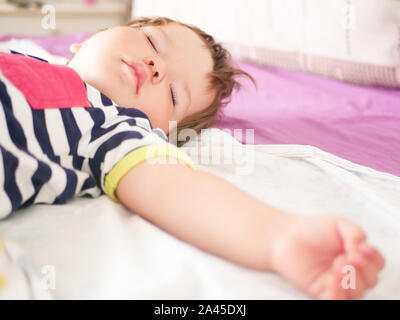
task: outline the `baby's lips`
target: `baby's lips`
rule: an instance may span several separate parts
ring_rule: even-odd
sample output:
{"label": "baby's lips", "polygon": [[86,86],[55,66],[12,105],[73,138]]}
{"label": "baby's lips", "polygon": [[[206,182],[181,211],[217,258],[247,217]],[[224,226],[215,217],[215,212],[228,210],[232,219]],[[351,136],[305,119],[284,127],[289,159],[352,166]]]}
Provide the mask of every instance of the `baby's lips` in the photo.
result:
{"label": "baby's lips", "polygon": [[143,65],[143,64],[133,61],[125,61],[126,64],[132,68],[135,72],[136,77],[138,81],[137,84],[137,92],[139,91],[142,85],[143,85],[147,78],[147,73]]}

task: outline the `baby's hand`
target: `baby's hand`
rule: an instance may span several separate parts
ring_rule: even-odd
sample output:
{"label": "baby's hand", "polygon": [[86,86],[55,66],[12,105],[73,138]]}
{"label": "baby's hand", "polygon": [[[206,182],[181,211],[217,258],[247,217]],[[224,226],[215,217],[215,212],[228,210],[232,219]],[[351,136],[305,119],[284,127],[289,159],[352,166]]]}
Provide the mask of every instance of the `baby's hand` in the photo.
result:
{"label": "baby's hand", "polygon": [[356,224],[349,220],[339,216],[294,216],[290,215],[287,224],[282,231],[282,235],[276,240],[272,253],[273,270],[291,282],[300,289],[317,299],[358,299],[368,290],[377,284],[379,271],[384,267],[384,260],[381,254],[367,243],[365,234]]}

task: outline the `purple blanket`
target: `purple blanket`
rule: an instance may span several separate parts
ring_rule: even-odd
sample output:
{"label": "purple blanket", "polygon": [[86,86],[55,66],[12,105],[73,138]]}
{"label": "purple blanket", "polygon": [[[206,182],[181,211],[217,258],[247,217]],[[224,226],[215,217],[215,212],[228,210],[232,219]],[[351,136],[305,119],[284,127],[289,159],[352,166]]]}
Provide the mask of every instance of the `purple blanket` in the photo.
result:
{"label": "purple blanket", "polygon": [[[243,89],[234,95],[231,103],[224,108],[225,116],[220,124],[214,126],[223,129],[255,129],[255,144],[294,144],[311,145],[356,163],[396,175],[400,176],[400,91],[396,90],[353,85],[313,75],[294,72],[268,67],[262,67],[244,63],[237,63],[241,68],[253,75],[258,84],[258,91],[254,89],[249,81],[243,81]],[[66,36],[30,37],[34,41],[54,54],[70,57],[69,46],[72,42],[79,42],[87,38],[88,34],[75,34]],[[10,36],[0,36],[0,41],[8,40]]]}

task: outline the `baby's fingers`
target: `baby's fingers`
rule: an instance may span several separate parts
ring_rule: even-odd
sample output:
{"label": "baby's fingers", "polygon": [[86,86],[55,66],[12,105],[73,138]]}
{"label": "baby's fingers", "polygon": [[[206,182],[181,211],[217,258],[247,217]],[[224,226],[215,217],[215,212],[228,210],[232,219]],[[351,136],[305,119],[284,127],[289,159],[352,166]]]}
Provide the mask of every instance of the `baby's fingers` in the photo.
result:
{"label": "baby's fingers", "polygon": [[357,276],[357,281],[362,281],[362,284],[365,289],[368,289],[373,287],[377,284],[378,280],[378,276],[379,270],[376,264],[372,262],[369,258],[364,255],[361,254],[357,254],[352,263],[353,263],[356,271],[359,275],[359,279]]}
{"label": "baby's fingers", "polygon": [[364,242],[359,247],[359,248],[363,255],[369,259],[375,266],[378,270],[380,270],[384,267],[385,263],[384,257],[382,256],[380,252],[370,245]]}
{"label": "baby's fingers", "polygon": [[365,234],[361,228],[350,220],[343,218],[337,221],[337,229],[343,240],[344,249],[347,253],[351,253],[356,252],[358,247],[360,243],[364,242],[366,238]]}
{"label": "baby's fingers", "polygon": [[351,299],[349,290],[352,290],[349,288],[347,288],[343,286],[343,273],[342,275],[338,269],[332,277],[329,284],[326,288],[322,295],[322,299],[347,300],[346,299]]}
{"label": "baby's fingers", "polygon": [[315,298],[322,299],[345,299],[345,296],[340,296],[338,289],[340,289],[338,276],[343,265],[346,261],[346,256],[342,255],[335,259],[332,266],[330,270],[327,271],[316,280],[312,284],[309,289],[309,293]]}
{"label": "baby's fingers", "polygon": [[355,256],[352,260],[347,256],[343,256],[338,258],[333,265],[328,277],[327,278],[326,285],[321,292],[320,297],[322,299],[356,299],[360,297],[365,290],[366,286],[363,277],[358,270],[359,266],[356,262]]}
{"label": "baby's fingers", "polygon": [[358,255],[349,259],[346,265],[344,265],[341,271],[341,279],[340,284],[343,291],[346,296],[346,299],[357,299],[361,298],[364,293],[369,286],[369,283],[373,284],[376,280],[376,270],[370,270],[367,266],[367,262]]}

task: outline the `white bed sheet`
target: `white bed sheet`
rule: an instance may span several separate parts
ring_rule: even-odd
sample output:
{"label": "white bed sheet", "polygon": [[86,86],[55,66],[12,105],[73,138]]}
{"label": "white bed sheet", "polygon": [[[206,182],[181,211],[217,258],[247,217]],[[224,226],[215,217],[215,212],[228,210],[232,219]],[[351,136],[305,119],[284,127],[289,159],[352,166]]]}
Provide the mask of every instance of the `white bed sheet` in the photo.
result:
{"label": "white bed sheet", "polygon": [[[0,223],[0,236],[5,248],[0,255],[0,272],[6,280],[6,286],[0,293],[0,298],[117,299],[302,299],[309,298],[274,274],[251,270],[231,263],[204,252],[179,240],[103,196],[97,199],[76,199],[65,205],[50,206],[38,205],[15,212],[12,217]],[[364,299],[400,299],[400,178],[352,163],[310,146],[290,145],[242,145],[220,129],[206,129],[201,136],[201,146],[215,155],[226,153],[226,142],[230,141],[237,155],[232,164],[213,164],[211,158],[208,165],[194,156],[198,140],[187,143],[183,148],[194,158],[198,169],[212,173],[224,178],[263,201],[294,214],[325,214],[334,213],[345,216],[355,221],[364,228],[371,243],[383,253],[386,263],[377,286],[365,295]],[[247,166],[242,162],[247,159]]]}

